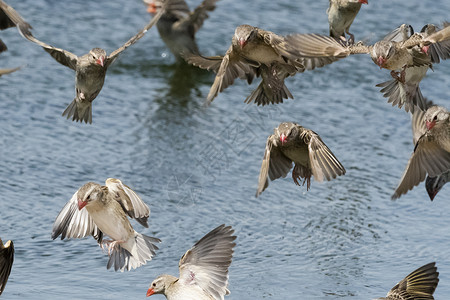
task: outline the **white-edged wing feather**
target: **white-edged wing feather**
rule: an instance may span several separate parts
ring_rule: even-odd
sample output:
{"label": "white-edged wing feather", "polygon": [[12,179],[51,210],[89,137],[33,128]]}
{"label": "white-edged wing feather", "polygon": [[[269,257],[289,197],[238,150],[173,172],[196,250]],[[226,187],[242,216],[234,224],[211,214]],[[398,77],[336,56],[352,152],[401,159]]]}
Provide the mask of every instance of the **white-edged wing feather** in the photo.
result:
{"label": "white-edged wing feather", "polygon": [[126,185],[122,183],[119,179],[112,178],[108,178],[105,183],[105,184],[110,192],[116,193],[116,199],[121,205],[125,211],[131,218],[135,218],[139,223],[148,228],[147,220],[150,214],[150,209],[134,191]]}
{"label": "white-edged wing feather", "polygon": [[90,235],[92,235],[100,244],[102,240],[103,234],[98,228],[95,224],[93,220],[89,215],[86,209],[79,210],[78,207],[77,191],[72,197],[66,204],[60,212],[57,217],[53,225],[52,235],[52,239],[56,239],[61,234],[61,239],[68,238],[81,238]]}
{"label": "white-edged wing feather", "polygon": [[221,225],[210,232],[200,240],[189,250],[184,254],[179,263],[180,275],[179,282],[185,286],[196,285],[202,289],[215,300],[223,300],[225,295],[229,293],[227,288],[228,282],[228,269],[232,260],[233,248],[235,245],[234,241],[236,237],[232,235],[234,231],[231,226]]}

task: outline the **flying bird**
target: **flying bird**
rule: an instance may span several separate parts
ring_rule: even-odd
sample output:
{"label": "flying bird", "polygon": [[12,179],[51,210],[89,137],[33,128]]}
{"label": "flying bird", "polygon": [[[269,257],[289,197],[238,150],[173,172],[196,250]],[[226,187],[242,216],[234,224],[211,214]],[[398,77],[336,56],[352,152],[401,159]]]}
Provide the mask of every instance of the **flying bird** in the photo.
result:
{"label": "flying bird", "polygon": [[[399,73],[393,72],[393,79],[376,85],[382,88],[383,97],[389,98],[388,102],[401,108],[405,104],[405,110],[414,113],[416,104],[422,110],[427,110],[426,102],[419,87],[419,84],[426,74],[428,70],[433,68],[432,64],[439,63],[441,59],[448,59],[450,56],[450,39],[441,42],[435,43],[425,47],[415,46],[408,50],[418,65],[406,67]],[[407,24],[403,24],[383,39],[396,42],[406,42],[414,33],[413,27]],[[418,34],[425,38],[439,30],[437,26],[433,24],[426,24]]]}
{"label": "flying bird", "polygon": [[[434,198],[441,189],[450,179],[450,170],[439,175],[434,177],[427,176],[425,183],[426,190],[432,202]],[[425,119],[424,121],[425,116],[425,112],[420,110],[415,110],[411,116],[411,120],[413,136],[413,145],[416,145],[417,141],[421,138],[422,135],[426,133],[427,129]],[[432,101],[426,100],[426,109],[430,108],[433,105]]]}
{"label": "flying bird", "polygon": [[292,168],[292,162],[294,162],[294,167],[292,173],[292,177],[296,185],[300,185],[299,180],[303,179],[303,184],[307,182],[307,191],[310,187],[311,175],[317,181],[321,182],[325,179],[329,181],[337,177],[345,174],[346,170],[331,151],[320,138],[318,134],[311,130],[291,122],[284,122],[274,129],[274,133],[268,137],[259,177],[256,198],[268,187],[269,181],[268,179],[273,180],[286,176]]}
{"label": "flying bird", "polygon": [[[450,37],[448,33],[448,23],[444,23],[445,28],[429,35],[422,33],[412,34],[409,38],[404,34],[408,32],[407,30],[402,32],[398,29],[373,45],[365,45],[361,42],[350,45],[332,37],[316,34],[299,34],[291,35],[286,37],[286,42],[292,45],[295,50],[295,54],[308,58],[317,58],[330,57],[336,59],[341,59],[353,54],[370,54],[372,61],[381,68],[391,70],[391,76],[404,84],[406,80],[410,85],[418,87],[420,80],[412,77],[423,77],[431,63],[427,53],[428,46],[445,41],[445,46],[435,46],[444,52],[437,53],[441,59],[447,59],[450,55],[450,48],[446,46]],[[417,93],[412,96],[402,97],[394,94],[396,86],[390,86],[389,82],[380,84],[386,89],[382,90],[390,98],[390,102],[397,104],[400,108],[404,105],[406,111],[414,112],[414,107],[417,106],[422,110],[424,110],[425,103],[422,96]],[[405,99],[414,101],[412,103],[405,103]],[[414,69],[406,70],[415,67],[424,67],[420,69]],[[411,49],[418,45],[419,49]]]}
{"label": "flying bird", "polygon": [[424,181],[427,174],[431,178],[443,175],[450,170],[450,113],[444,107],[433,105],[427,109],[422,119],[422,123],[427,127],[425,131],[420,137],[416,138],[421,131],[419,128],[424,125],[414,125],[419,118],[417,116],[415,122],[413,119],[413,129],[415,137],[415,147],[400,181],[391,199],[396,199],[405,194],[415,186]]}
{"label": "flying bird", "polygon": [[[204,0],[195,10],[191,12],[187,4],[184,0],[172,0],[159,20],[156,24],[157,28],[162,39],[179,62],[180,61],[184,61],[181,54],[199,54],[198,46],[195,39],[195,35],[202,26],[204,22],[208,17],[208,12],[213,11],[216,7],[216,2],[219,0]],[[148,6],[147,11],[154,15],[158,13],[161,10],[165,0],[143,0]]]}
{"label": "flying bird", "polygon": [[[352,24],[361,7],[362,4],[368,4],[368,0],[329,0],[329,7],[327,10],[330,32],[330,36],[337,39],[341,39],[344,41],[348,41],[350,45],[354,43],[354,35],[349,32],[350,27]],[[346,33],[351,37],[348,39],[346,39],[345,34]]]}
{"label": "flying bird", "polygon": [[221,92],[230,85],[238,78],[245,80],[250,84],[254,78],[261,76],[262,80],[259,86],[246,98],[245,103],[250,103],[254,102],[258,105],[262,105],[282,103],[283,99],[294,98],[284,83],[284,79],[297,73],[323,66],[337,60],[333,58],[304,58],[299,56],[286,38],[269,31],[248,25],[240,25],[236,29],[232,39],[232,43],[224,56],[205,57],[198,55],[189,54],[183,55],[187,62],[204,69],[211,70],[217,73],[213,84],[207,97],[207,105]]}
{"label": "flying bird", "polygon": [[237,237],[232,235],[234,231],[231,226],[221,225],[208,233],[183,255],[179,262],[179,268],[180,274],[179,278],[171,275],[160,275],[151,283],[147,292],[147,297],[156,294],[164,294],[168,300],[223,300],[225,295],[230,293],[227,288],[228,284],[228,270],[232,260],[233,248],[236,244],[233,242]]}
{"label": "flying bird", "polygon": [[[134,218],[144,227],[148,227],[149,208],[132,189],[122,183],[119,179],[108,178],[104,186],[91,182],[86,183],[73,195],[71,199],[63,208],[57,217],[53,225],[52,240],[61,235],[61,239],[68,238],[81,238],[92,234],[104,250],[108,251],[109,258],[107,269],[114,265],[114,270],[130,270],[142,266],[153,257],[158,248],[154,243],[160,243],[159,239],[141,234],[134,230],[127,217]],[[103,240],[104,234],[108,235],[113,240]]]}
{"label": "flying bird", "polygon": [[[164,5],[160,12],[152,18],[150,22],[140,31],[119,48],[108,55],[104,49],[98,48],[93,48],[86,54],[82,56],[78,56],[68,51],[54,47],[39,40],[34,37],[28,27],[18,24],[19,31],[26,39],[39,45],[47,52],[58,62],[63,65],[70,68],[76,72],[75,83],[76,96],[64,111],[62,115],[67,117],[67,119],[72,118],[72,121],[92,123],[92,103],[102,89],[108,67],[117,59],[120,53],[143,37],[148,30],[156,23],[164,12],[165,7]],[[170,3],[170,0],[165,3]]]}
{"label": "flying bird", "polygon": [[[33,28],[29,24],[25,22],[21,16],[10,6],[4,2],[5,1],[0,0],[0,30],[2,30],[13,27],[16,27],[17,24],[21,24],[22,27],[30,29]],[[15,67],[17,68],[0,69],[0,76],[14,72],[20,69],[20,67]],[[7,47],[5,43],[0,39],[0,53],[6,51]]]}
{"label": "flying bird", "polygon": [[423,266],[414,271],[408,275],[393,287],[388,293],[386,297],[377,298],[376,300],[421,300],[419,299],[428,300],[434,300],[433,294],[439,282],[437,268],[434,262]]}
{"label": "flying bird", "polygon": [[0,296],[3,292],[6,284],[10,274],[14,258],[14,246],[13,242],[9,239],[4,245],[1,239],[0,240]]}

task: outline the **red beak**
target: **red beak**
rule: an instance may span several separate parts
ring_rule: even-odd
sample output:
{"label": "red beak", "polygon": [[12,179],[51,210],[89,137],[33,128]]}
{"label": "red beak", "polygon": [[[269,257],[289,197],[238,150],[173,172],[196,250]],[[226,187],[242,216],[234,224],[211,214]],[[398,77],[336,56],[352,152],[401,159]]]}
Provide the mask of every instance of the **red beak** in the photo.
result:
{"label": "red beak", "polygon": [[432,122],[426,121],[426,126],[428,130],[430,130],[436,125],[436,121],[430,121]]}
{"label": "red beak", "polygon": [[96,60],[96,63],[99,65],[103,67],[104,66],[104,62],[105,58],[106,57],[102,56],[100,58]]}
{"label": "red beak", "polygon": [[87,204],[87,201],[83,201],[79,199],[78,200],[78,206],[79,210],[83,209]]}
{"label": "red beak", "polygon": [[282,135],[281,133],[280,140],[282,144],[283,145],[286,141],[287,138],[286,137],[283,133]]}
{"label": "red beak", "polygon": [[241,38],[239,41],[240,47],[242,50],[244,46],[245,48],[246,43],[247,43],[245,39]]}
{"label": "red beak", "polygon": [[366,0],[360,0],[358,1],[362,4],[368,4],[368,1]]}
{"label": "red beak", "polygon": [[377,65],[381,68],[379,69],[383,68],[384,63],[385,65],[386,59],[384,59],[381,55],[379,58],[378,56]]}
{"label": "red beak", "polygon": [[154,294],[155,293],[153,289],[154,288],[149,288],[146,295],[148,297]]}
{"label": "red beak", "polygon": [[156,3],[153,3],[149,4],[147,8],[147,12],[152,14],[156,14],[157,10],[157,8],[155,4]]}

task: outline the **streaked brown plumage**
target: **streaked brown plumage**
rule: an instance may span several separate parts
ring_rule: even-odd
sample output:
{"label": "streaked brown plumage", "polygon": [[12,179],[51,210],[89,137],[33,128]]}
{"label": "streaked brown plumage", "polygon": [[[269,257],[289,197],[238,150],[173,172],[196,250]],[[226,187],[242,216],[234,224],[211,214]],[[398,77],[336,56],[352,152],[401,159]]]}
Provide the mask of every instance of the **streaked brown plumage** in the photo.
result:
{"label": "streaked brown plumage", "polygon": [[4,245],[1,239],[0,240],[0,295],[2,294],[4,290],[9,277],[14,259],[14,246],[13,242],[9,239]]}
{"label": "streaked brown plumage", "polygon": [[437,268],[433,262],[419,268],[408,275],[391,289],[388,293],[386,297],[377,298],[376,300],[434,300],[433,294],[439,282]]}
{"label": "streaked brown plumage", "polygon": [[232,235],[234,231],[231,226],[220,225],[216,228],[207,234],[182,256],[179,262],[179,268],[180,274],[179,278],[169,275],[160,275],[151,283],[147,292],[147,297],[156,294],[164,294],[168,300],[223,300],[225,295],[229,294],[228,285],[228,270],[232,260],[234,241],[237,237]]}
{"label": "streaked brown plumage", "polygon": [[368,4],[368,0],[329,0],[329,7],[327,10],[330,32],[330,36],[339,39],[346,41],[345,32],[351,37],[348,39],[349,43],[354,43],[354,35],[349,32],[350,27],[352,24],[361,7],[362,4]]}
{"label": "streaked brown plumage", "polygon": [[331,58],[304,58],[299,56],[294,48],[286,41],[286,37],[280,36],[272,32],[248,25],[240,25],[236,29],[232,39],[232,43],[224,56],[206,57],[194,55],[185,55],[186,61],[201,68],[211,70],[217,73],[213,84],[207,97],[207,104],[209,104],[217,95],[234,82],[236,78],[246,80],[249,84],[253,81],[254,77],[262,76],[262,81],[258,87],[246,98],[245,103],[249,103],[254,102],[258,105],[262,105],[282,103],[283,99],[294,98],[284,83],[284,79],[297,73],[323,66],[337,59]]}
{"label": "streaked brown plumage", "polygon": [[[430,35],[424,34],[413,34],[411,37],[401,36],[400,28],[395,30],[398,35],[391,33],[383,39],[372,46],[365,45],[360,42],[353,45],[348,45],[339,40],[331,37],[317,34],[298,34],[286,37],[287,42],[290,43],[300,56],[311,58],[331,57],[337,59],[343,58],[353,54],[370,54],[373,62],[382,68],[390,69],[393,77],[404,83],[406,75],[412,87],[402,89],[412,94],[408,97],[399,97],[400,92],[399,87],[396,83],[386,82],[381,84],[384,93],[392,102],[400,107],[405,106],[406,111],[413,111],[416,104],[422,109],[424,104],[423,98],[416,89],[410,90],[412,88],[416,87],[426,72],[427,68],[431,65],[431,61],[423,51],[425,44],[429,46],[432,40],[435,43],[444,41],[447,37],[441,33],[444,29]],[[450,48],[444,47],[440,47],[443,51],[439,57],[443,59],[448,58],[450,54]],[[405,68],[424,67],[421,69],[410,69],[408,74],[405,74]],[[405,103],[407,100],[416,101],[412,103]],[[421,46],[417,50],[411,49],[417,46]]]}
{"label": "streaked brown plumage", "polygon": [[[18,24],[19,30],[24,37],[30,41],[39,45],[47,52],[58,62],[63,65],[70,68],[76,72],[75,84],[76,94],[75,98],[64,111],[62,115],[75,121],[79,122],[92,123],[92,103],[102,89],[108,67],[117,59],[120,53],[143,37],[148,30],[159,20],[164,11],[165,6],[144,28],[131,38],[123,45],[108,55],[102,48],[94,48],[88,53],[80,57],[68,51],[54,47],[39,40],[34,37],[28,27]],[[166,1],[170,4],[170,0]]]}
{"label": "streaked brown plumage", "polygon": [[[127,217],[136,219],[142,226],[149,227],[147,222],[150,212],[148,207],[139,197],[136,193],[118,179],[110,178],[105,181],[105,186],[101,186],[97,183],[89,182],[84,185],[74,194],[72,198],[64,207],[58,215],[53,226],[52,239],[56,239],[60,234],[62,239],[66,238],[81,238],[92,234],[101,246],[108,249],[109,259],[107,269],[114,265],[114,269],[123,271],[137,268],[151,260],[158,248],[154,243],[160,243],[159,239],[147,236],[136,232],[131,225]],[[113,239],[109,241],[103,240],[104,233]]]}
{"label": "streaked brown plumage", "polygon": [[307,182],[307,191],[310,187],[311,175],[316,181],[331,180],[346,173],[345,169],[327,146],[323,142],[317,133],[311,130],[303,127],[295,123],[288,122],[284,122],[274,129],[274,134],[268,137],[263,160],[261,167],[256,195],[257,198],[268,186],[269,182],[268,177],[272,180],[286,176],[292,168],[292,162],[294,162],[294,168],[292,173],[292,177],[295,183],[300,186],[298,179],[303,179],[303,183]]}
{"label": "streaked brown plumage", "polygon": [[[438,106],[431,106],[425,113],[422,123],[425,123],[426,130],[416,141],[414,151],[411,156],[398,186],[391,198],[396,199],[410,190],[421,182],[425,180],[426,174],[430,177],[435,177],[447,172],[450,170],[450,114],[444,107]],[[413,133],[417,136],[416,129]]]}
{"label": "streaked brown plumage", "polygon": [[[187,4],[184,0],[172,0],[170,4],[166,9],[157,23],[156,26],[162,39],[178,61],[182,61],[183,59],[181,54],[200,54],[195,39],[195,34],[202,26],[204,22],[208,17],[208,12],[213,11],[216,7],[216,2],[219,0],[205,0],[191,12]],[[148,6],[148,12],[154,15],[160,11],[165,1],[166,0],[143,0]]]}

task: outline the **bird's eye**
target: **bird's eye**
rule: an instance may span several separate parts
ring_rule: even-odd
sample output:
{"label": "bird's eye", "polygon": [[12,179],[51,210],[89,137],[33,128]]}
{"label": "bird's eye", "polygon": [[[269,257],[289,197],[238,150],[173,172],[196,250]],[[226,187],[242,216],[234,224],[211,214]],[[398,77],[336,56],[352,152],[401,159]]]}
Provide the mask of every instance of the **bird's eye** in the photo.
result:
{"label": "bird's eye", "polygon": [[87,195],[89,196],[85,199],[89,200],[90,199],[90,195]]}
{"label": "bird's eye", "polygon": [[437,116],[434,116],[433,120],[436,121],[437,120]]}
{"label": "bird's eye", "polygon": [[153,283],[152,286],[155,287],[156,287],[156,283]]}

